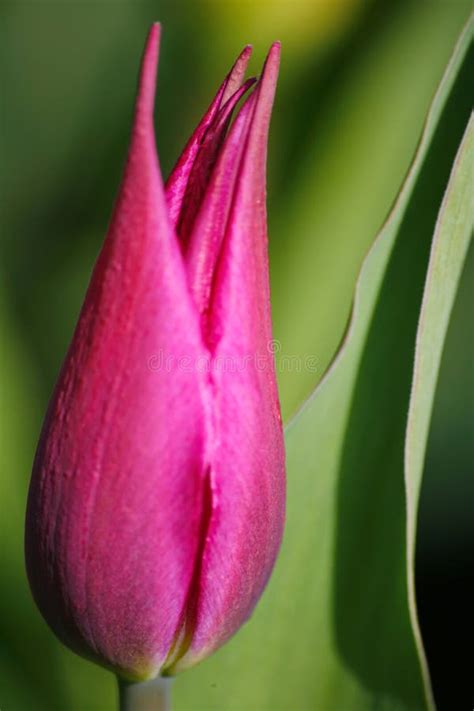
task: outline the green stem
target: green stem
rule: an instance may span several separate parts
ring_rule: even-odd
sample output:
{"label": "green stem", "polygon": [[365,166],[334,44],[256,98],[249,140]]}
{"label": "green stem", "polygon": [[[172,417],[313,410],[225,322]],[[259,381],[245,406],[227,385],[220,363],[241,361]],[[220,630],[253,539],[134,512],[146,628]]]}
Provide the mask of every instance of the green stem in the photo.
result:
{"label": "green stem", "polygon": [[119,711],[170,711],[171,707],[170,700],[170,689],[172,678],[167,678],[159,677],[153,680],[142,682],[127,682],[122,679],[118,678],[119,696]]}

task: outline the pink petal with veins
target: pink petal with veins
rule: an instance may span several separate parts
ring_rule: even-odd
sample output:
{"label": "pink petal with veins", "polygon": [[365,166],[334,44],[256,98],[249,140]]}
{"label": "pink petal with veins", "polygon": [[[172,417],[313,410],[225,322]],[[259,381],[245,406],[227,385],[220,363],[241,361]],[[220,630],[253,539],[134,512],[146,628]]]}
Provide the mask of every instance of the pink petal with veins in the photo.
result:
{"label": "pink petal with veins", "polygon": [[[265,174],[268,129],[278,72],[280,49],[276,43],[270,51],[260,80],[237,175],[234,180],[233,202],[217,267],[210,311],[210,331],[213,339],[214,441],[210,470],[211,506],[196,595],[192,638],[183,656],[176,659],[173,670],[177,671],[192,665],[218,647],[236,631],[250,615],[268,580],[278,552],[283,531],[285,500],[284,447],[273,359],[268,269]],[[232,143],[228,141],[224,150],[232,150]]]}
{"label": "pink petal with veins", "polygon": [[203,118],[193,133],[170,175],[166,183],[166,193],[170,218],[173,226],[177,229],[181,216],[181,212],[190,174],[196,159],[199,153],[201,144],[207,130],[211,126],[219,111],[224,105],[241,86],[252,51],[251,46],[246,46],[238,57],[231,70],[220,87],[216,95]]}
{"label": "pink petal with veins", "polygon": [[164,190],[155,147],[153,110],[160,26],[152,26],[143,59],[128,158],[108,233],[93,273],[79,320],[45,419],[32,474],[26,524],[26,562],[35,601],[52,629],[69,647],[129,678],[148,678],[192,665],[218,647],[241,626],[251,613],[269,577],[280,543],[284,520],[284,447],[272,352],[265,199],[265,171],[267,136],[279,65],[279,45],[272,46],[261,77],[228,131],[233,110],[255,81],[242,82],[251,48],[243,51],[187,145]]}
{"label": "pink petal with veins", "polygon": [[31,484],[27,520],[26,555],[31,585],[40,609],[56,633],[68,645],[131,676],[154,676],[159,670],[177,632],[193,573],[201,516],[203,464],[207,436],[202,377],[195,369],[187,372],[177,366],[180,358],[195,358],[204,353],[194,307],[186,283],[186,275],[178,245],[169,221],[154,142],[153,103],[160,28],[154,25],[150,33],[143,64],[129,154],[115,210],[43,428]]}

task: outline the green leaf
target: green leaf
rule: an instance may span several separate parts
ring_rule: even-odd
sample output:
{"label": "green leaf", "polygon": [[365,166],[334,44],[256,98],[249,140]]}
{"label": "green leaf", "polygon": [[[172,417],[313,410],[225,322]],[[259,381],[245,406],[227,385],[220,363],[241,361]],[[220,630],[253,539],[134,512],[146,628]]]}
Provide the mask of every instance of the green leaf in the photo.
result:
{"label": "green leaf", "polygon": [[410,613],[415,636],[419,649],[425,683],[428,689],[429,680],[416,613],[415,580],[415,554],[417,514],[424,460],[437,379],[441,361],[443,346],[456,293],[472,234],[474,215],[472,203],[472,190],[474,175],[474,117],[472,113],[458,152],[439,214],[433,239],[416,340],[415,360],[405,443],[405,467],[407,514],[407,570]]}
{"label": "green leaf", "polygon": [[[225,709],[265,711],[284,709],[324,711],[416,711],[432,704],[413,600],[413,554],[416,508],[426,436],[439,356],[467,241],[465,193],[468,177],[465,139],[437,222],[437,214],[460,138],[469,117],[467,56],[472,24],[463,32],[430,109],[416,156],[392,211],[365,260],[358,280],[350,325],[340,352],[318,388],[287,428],[288,512],[284,544],[272,581],[251,622],[217,655],[177,680],[174,701],[177,709]],[[414,344],[418,344],[415,381],[412,391]],[[408,532],[405,486],[405,449],[408,487]],[[423,317],[417,334],[420,309]],[[425,274],[429,273],[424,297]]]}
{"label": "green leaf", "polygon": [[[286,190],[274,196],[270,181],[269,204],[274,337],[281,342],[280,356],[314,356],[317,372],[285,366],[285,361],[277,360],[281,402],[285,419],[295,411],[314,389],[334,356],[349,316],[354,287],[363,259],[389,210],[410,165],[430,102],[448,61],[457,38],[471,11],[461,0],[454,3],[436,2],[380,3],[364,26],[359,42],[352,43],[345,64],[333,66],[328,71],[330,90],[321,91],[317,66],[293,92],[293,103],[284,97],[285,85],[279,87],[272,129],[269,169],[280,159],[288,176]],[[282,81],[292,69],[292,58],[283,42]],[[294,147],[283,160],[281,156],[294,123]],[[291,122],[294,106],[301,107]],[[300,114],[308,115],[305,126]]]}

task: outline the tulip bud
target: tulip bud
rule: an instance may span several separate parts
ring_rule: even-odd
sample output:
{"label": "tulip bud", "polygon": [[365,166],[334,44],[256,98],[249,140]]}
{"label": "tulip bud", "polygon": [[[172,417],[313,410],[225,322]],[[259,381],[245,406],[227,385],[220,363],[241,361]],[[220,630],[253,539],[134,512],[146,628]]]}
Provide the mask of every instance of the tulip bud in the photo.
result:
{"label": "tulip bud", "polygon": [[46,416],[33,468],[26,520],[26,565],[35,602],[53,631],[68,647],[130,679],[148,679],[190,667],[224,643],[248,619],[268,580],[280,545],[284,521],[284,447],[272,351],[265,204],[266,143],[279,62],[279,45],[271,47],[263,72],[229,129],[232,111],[253,82],[241,85],[251,49],[245,48],[187,145],[165,187],[160,173],[154,139],[153,110],[160,26],[152,26],[143,58],[129,151],[111,222]]}

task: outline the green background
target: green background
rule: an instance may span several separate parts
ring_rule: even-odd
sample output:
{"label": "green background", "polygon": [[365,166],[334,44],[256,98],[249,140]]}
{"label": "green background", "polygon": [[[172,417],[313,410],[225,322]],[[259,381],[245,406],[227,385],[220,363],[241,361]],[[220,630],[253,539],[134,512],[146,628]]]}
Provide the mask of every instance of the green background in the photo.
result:
{"label": "green background", "polygon": [[[269,204],[274,334],[281,347],[277,355],[283,412],[287,419],[322,376],[341,339],[349,315],[355,279],[363,257],[389,209],[410,162],[431,97],[470,8],[470,2],[426,0],[396,2],[352,0],[251,2],[247,1],[108,2],[4,2],[0,9],[1,94],[0,387],[2,581],[0,627],[0,708],[4,711],[113,709],[114,678],[61,648],[32,605],[23,567],[23,516],[31,462],[42,417],[80,306],[92,265],[104,234],[125,155],[139,57],[150,21],[163,21],[156,118],[157,140],[163,172],[166,176],[185,141],[241,46],[249,41],[256,48],[250,71],[257,73],[270,41],[282,39],[283,57],[269,150]],[[443,361],[430,437],[421,502],[417,566],[420,616],[440,708],[464,692],[467,662],[453,645],[462,632],[466,610],[462,582],[474,545],[470,432],[473,398],[472,367],[473,344],[472,319],[474,256],[470,254],[457,300]],[[307,356],[315,359],[316,371],[299,366]],[[289,654],[298,655],[298,640],[288,640]]]}

